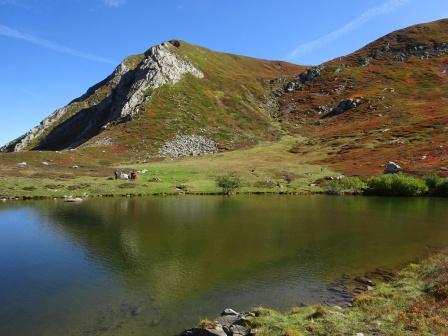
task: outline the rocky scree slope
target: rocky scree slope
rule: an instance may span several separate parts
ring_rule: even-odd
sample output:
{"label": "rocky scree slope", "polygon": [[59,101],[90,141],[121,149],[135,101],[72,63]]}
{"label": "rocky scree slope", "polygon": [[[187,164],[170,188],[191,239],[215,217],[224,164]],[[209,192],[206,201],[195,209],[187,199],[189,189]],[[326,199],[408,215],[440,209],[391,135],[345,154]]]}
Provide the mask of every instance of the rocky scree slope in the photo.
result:
{"label": "rocky scree slope", "polygon": [[218,146],[231,149],[278,137],[279,130],[272,125],[271,112],[277,108],[271,101],[268,81],[278,76],[289,76],[301,72],[303,68],[283,62],[272,62],[215,52],[180,41],[169,41],[153,47],[143,54],[131,56],[124,60],[109,77],[92,87],[83,95],[52,114],[24,135],[3,147],[1,151],[48,150],[61,150],[86,146],[112,146],[131,153],[140,158],[174,153],[173,156],[188,155],[188,148],[180,151],[167,148],[182,136],[187,144],[198,138],[202,143],[193,143],[190,155],[199,150]]}
{"label": "rocky scree slope", "polygon": [[387,35],[351,54],[306,70],[292,80],[285,83],[274,93],[279,98],[280,112],[277,119],[289,132],[307,135],[310,139],[306,145],[296,146],[290,150],[300,155],[312,151],[324,152],[325,158],[317,162],[350,174],[374,174],[382,171],[387,161],[396,161],[408,171],[415,172],[437,171],[443,175],[448,169],[448,81],[448,20],[445,19],[400,30]]}

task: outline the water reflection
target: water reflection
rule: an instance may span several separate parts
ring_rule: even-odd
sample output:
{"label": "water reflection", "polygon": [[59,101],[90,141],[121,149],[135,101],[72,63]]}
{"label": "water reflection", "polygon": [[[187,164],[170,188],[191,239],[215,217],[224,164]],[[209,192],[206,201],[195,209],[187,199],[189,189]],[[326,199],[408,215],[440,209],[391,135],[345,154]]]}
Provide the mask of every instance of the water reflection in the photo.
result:
{"label": "water reflection", "polygon": [[[5,335],[21,327],[22,313],[27,314],[42,335],[70,334],[109,335],[167,335],[195,323],[199,316],[214,315],[227,305],[243,310],[261,304],[284,309],[301,302],[310,303],[321,300],[324,290],[329,282],[345,273],[361,273],[379,267],[394,267],[425,253],[427,246],[442,246],[448,237],[448,228],[445,222],[447,201],[440,199],[400,199],[310,196],[306,197],[262,196],[225,198],[204,196],[158,198],[93,200],[78,204],[66,204],[58,202],[33,202],[26,207],[8,208],[0,212],[0,261],[1,268],[15,267],[15,272],[8,271],[0,280],[0,290],[12,303],[9,309],[0,310],[0,334]],[[31,244],[22,246],[27,254],[12,261],[7,256],[24,254],[16,250],[17,240],[27,240]],[[41,259],[44,254],[45,262],[29,265],[33,255]],[[27,279],[13,286],[14,279]],[[28,268],[35,274],[29,279]],[[8,244],[5,237],[13,235]],[[28,295],[16,294],[28,290]],[[56,323],[53,316],[61,316]]]}

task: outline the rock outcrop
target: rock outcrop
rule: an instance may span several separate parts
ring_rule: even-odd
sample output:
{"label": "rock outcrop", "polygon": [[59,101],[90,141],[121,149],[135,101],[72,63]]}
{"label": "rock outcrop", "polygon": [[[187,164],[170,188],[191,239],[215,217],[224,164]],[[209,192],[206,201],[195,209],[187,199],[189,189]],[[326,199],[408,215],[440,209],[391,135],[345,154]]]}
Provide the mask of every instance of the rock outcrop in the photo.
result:
{"label": "rock outcrop", "polygon": [[76,147],[107,128],[110,124],[124,122],[133,118],[139,111],[140,106],[151,97],[152,90],[156,89],[165,84],[174,84],[183,78],[187,73],[199,78],[204,78],[203,73],[192,65],[189,61],[176,53],[176,43],[173,41],[160,44],[149,49],[140,57],[131,57],[122,62],[109,77],[88,90],[83,96],[73,101],[66,106],[57,110],[38,125],[19,138],[5,145],[0,151],[22,151],[28,149],[58,150]]}
{"label": "rock outcrop", "polygon": [[249,331],[247,326],[249,322],[248,318],[256,316],[253,312],[239,313],[231,309],[225,309],[221,314],[221,316],[216,319],[208,326],[195,328],[183,331],[179,336],[245,336],[254,335]]}
{"label": "rock outcrop", "polygon": [[322,65],[318,67],[310,68],[303,72],[298,75],[294,80],[287,83],[284,88],[285,92],[291,92],[300,88],[306,83],[314,80],[319,77],[323,69]]}
{"label": "rock outcrop", "polygon": [[444,43],[420,44],[416,44],[410,43],[405,46],[396,47],[392,47],[388,44],[382,48],[374,49],[371,54],[371,57],[378,60],[389,56],[396,61],[403,62],[407,61],[410,57],[416,57],[422,59],[430,59],[434,57],[439,57],[448,54],[448,42],[442,42]]}
{"label": "rock outcrop", "polygon": [[343,113],[358,106],[363,103],[363,99],[361,98],[357,98],[353,99],[352,98],[341,101],[337,104],[339,105],[336,106],[327,113],[322,116],[322,118],[325,118],[335,116]]}

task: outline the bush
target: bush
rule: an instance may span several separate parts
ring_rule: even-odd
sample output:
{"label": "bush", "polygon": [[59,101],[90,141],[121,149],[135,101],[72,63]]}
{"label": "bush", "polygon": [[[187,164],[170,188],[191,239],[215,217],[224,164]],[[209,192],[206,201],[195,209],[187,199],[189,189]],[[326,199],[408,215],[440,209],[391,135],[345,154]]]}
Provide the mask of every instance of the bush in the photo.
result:
{"label": "bush", "polygon": [[367,186],[366,182],[361,179],[357,177],[346,177],[342,178],[328,181],[324,186],[325,192],[331,194],[361,194],[365,190]]}
{"label": "bush", "polygon": [[388,174],[384,175],[380,175],[372,178],[368,181],[368,187],[367,192],[371,194],[385,196],[417,196],[422,195],[427,193],[429,189],[425,181],[419,178],[406,175],[402,174]]}
{"label": "bush", "polygon": [[238,177],[230,176],[222,176],[217,178],[217,183],[218,187],[222,190],[222,193],[228,195],[230,194],[240,187],[241,185],[240,179]]}
{"label": "bush", "polygon": [[434,174],[429,176],[425,177],[425,182],[429,189],[429,193],[432,195],[437,196],[448,196],[448,179],[439,176]]}

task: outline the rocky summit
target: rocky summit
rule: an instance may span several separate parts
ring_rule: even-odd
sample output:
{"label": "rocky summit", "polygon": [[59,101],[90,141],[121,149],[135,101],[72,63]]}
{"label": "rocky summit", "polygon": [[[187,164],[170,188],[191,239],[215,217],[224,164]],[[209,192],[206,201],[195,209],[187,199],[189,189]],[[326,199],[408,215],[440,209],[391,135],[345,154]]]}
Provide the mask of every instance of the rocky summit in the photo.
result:
{"label": "rocky summit", "polygon": [[29,148],[44,149],[60,149],[77,147],[114,123],[119,123],[130,119],[138,113],[141,105],[151,97],[150,91],[166,84],[176,84],[185,74],[190,74],[198,78],[204,78],[203,73],[192,65],[189,61],[183,58],[174,51],[174,45],[169,42],[152,47],[142,55],[131,57],[122,62],[109,77],[102,82],[89,89],[85,95],[73,101],[66,106],[57,110],[23,136],[6,145],[3,150],[21,151]]}

